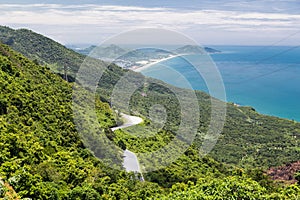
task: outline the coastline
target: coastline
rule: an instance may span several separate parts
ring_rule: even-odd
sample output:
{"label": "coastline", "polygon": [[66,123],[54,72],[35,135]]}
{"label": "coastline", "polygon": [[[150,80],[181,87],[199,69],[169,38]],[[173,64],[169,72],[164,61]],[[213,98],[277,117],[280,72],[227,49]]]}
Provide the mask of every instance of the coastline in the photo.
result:
{"label": "coastline", "polygon": [[[221,54],[213,54],[217,56],[213,58],[219,69],[222,74],[222,78],[226,88],[227,101],[232,102],[241,106],[252,106],[257,112],[261,114],[299,122],[300,122],[299,111],[299,89],[297,85],[299,85],[299,80],[294,72],[299,72],[300,68],[292,68],[284,70],[284,77],[278,73],[267,74],[269,72],[278,68],[284,68],[286,65],[286,60],[281,59],[257,66],[255,57],[245,59],[248,53],[260,48],[250,47],[248,48],[238,46],[234,47],[226,48],[221,48],[222,52]],[[157,78],[167,83],[167,79],[163,78],[167,76],[160,77],[158,70],[164,67],[159,65],[153,66],[159,62],[153,62],[139,68],[133,69],[133,71],[141,72],[153,78]],[[189,74],[187,78],[191,78],[191,83],[195,83],[194,89],[204,91],[208,93],[205,89],[205,86],[202,87],[201,83],[198,84],[192,73],[189,73],[189,68],[185,66],[184,70]],[[262,54],[257,54],[257,57],[266,57],[270,54],[276,54],[276,52],[285,50],[287,48],[277,47]],[[246,81],[241,84],[232,84],[240,81],[240,76],[244,79],[249,79],[249,77],[256,77],[254,81]],[[258,72],[268,77],[262,78],[256,75]],[[295,54],[286,54],[291,58],[296,59]],[[157,71],[153,71],[146,69],[152,66]],[[180,83],[175,82],[174,86],[180,87]],[[286,82],[286,76],[293,77]],[[289,88],[289,90],[294,92],[286,92],[284,88]],[[174,62],[180,62],[181,59],[174,59]],[[171,59],[168,57],[159,61],[161,62],[166,59]],[[276,86],[277,92],[272,92]],[[172,65],[173,62],[166,61]],[[241,73],[245,71],[248,73]],[[275,86],[271,86],[272,83]]]}
{"label": "coastline", "polygon": [[156,61],[145,65],[141,67],[133,69],[133,68],[130,69],[136,72],[141,72],[141,71],[146,69],[152,66],[161,62],[166,61],[173,58],[181,56],[187,55],[189,54],[175,54],[177,55],[172,55],[170,56]]}

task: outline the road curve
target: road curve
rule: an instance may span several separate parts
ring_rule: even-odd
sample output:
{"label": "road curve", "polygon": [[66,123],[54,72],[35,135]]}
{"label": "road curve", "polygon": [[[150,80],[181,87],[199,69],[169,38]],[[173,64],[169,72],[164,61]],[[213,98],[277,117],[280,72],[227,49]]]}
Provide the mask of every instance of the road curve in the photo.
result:
{"label": "road curve", "polygon": [[[126,149],[123,153],[124,160],[123,161],[123,165],[126,171],[129,172],[137,172],[141,174],[140,180],[144,182],[144,178],[142,174],[137,156],[132,152]],[[135,116],[128,115],[123,113],[121,113],[121,116],[124,121],[125,122],[121,125],[116,127],[111,128],[112,131],[132,126],[139,124],[143,122],[143,119],[139,117]]]}
{"label": "road curve", "polygon": [[116,127],[111,128],[112,132],[113,131],[124,128],[132,126],[139,124],[143,122],[143,119],[139,117],[135,116],[128,115],[123,113],[121,113],[121,116],[124,121],[125,122],[121,125]]}

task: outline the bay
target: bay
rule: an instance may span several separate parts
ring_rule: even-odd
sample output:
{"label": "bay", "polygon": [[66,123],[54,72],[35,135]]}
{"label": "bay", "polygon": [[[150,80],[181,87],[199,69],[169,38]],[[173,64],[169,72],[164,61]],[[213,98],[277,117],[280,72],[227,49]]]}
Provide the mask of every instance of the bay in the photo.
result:
{"label": "bay", "polygon": [[[256,109],[259,113],[300,121],[300,49],[296,46],[212,46],[214,48],[222,51],[222,53],[210,55],[221,75],[225,88],[227,102],[232,102],[244,106],[250,106]],[[179,87],[186,87],[184,82],[178,76],[183,76],[189,82],[193,89],[204,91],[209,93],[207,86],[204,80],[194,67],[181,57],[177,57],[158,63],[141,71],[144,75],[159,79]],[[189,55],[189,59],[195,60],[201,63],[201,58],[194,55]],[[170,73],[174,70],[179,73]]]}

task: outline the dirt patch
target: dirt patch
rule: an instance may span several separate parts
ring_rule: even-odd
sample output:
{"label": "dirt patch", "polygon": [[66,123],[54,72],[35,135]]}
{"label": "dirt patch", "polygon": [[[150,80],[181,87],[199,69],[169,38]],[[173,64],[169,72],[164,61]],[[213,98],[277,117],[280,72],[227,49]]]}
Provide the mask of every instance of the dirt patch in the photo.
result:
{"label": "dirt patch", "polygon": [[296,162],[290,163],[283,166],[278,167],[274,167],[270,168],[267,172],[267,175],[271,177],[273,180],[283,182],[292,184],[297,182],[296,178],[295,180],[295,175],[299,170],[300,172],[300,161],[298,161]]}

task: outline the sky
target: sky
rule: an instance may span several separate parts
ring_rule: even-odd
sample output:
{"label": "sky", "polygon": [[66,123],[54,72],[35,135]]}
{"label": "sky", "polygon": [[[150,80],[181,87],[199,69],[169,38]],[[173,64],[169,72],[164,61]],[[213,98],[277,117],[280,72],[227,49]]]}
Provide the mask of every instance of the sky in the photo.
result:
{"label": "sky", "polygon": [[172,30],[182,33],[193,39],[200,44],[207,45],[300,45],[300,0],[191,0],[187,1],[169,0],[153,0],[149,1],[141,0],[67,0],[63,1],[59,0],[27,0],[0,0],[0,24],[16,28],[27,28],[47,36],[55,40],[64,44],[98,44],[105,40],[122,32],[142,28],[160,28]]}

